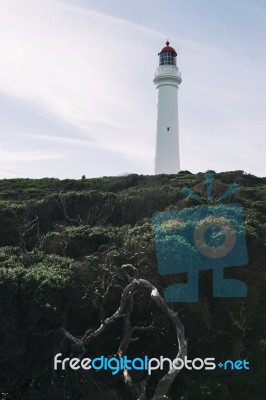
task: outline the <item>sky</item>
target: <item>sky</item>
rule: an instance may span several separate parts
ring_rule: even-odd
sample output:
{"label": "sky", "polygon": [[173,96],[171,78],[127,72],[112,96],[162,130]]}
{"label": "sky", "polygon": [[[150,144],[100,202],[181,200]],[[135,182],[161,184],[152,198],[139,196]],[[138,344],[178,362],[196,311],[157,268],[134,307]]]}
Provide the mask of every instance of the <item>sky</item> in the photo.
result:
{"label": "sky", "polygon": [[128,173],[153,174],[156,136],[156,112],[157,94],[153,81],[154,73],[158,65],[158,53],[164,46],[167,38],[178,53],[177,62],[183,81],[179,88],[179,126],[181,169],[193,172],[241,170],[259,176],[266,176],[266,4],[265,0],[97,0],[0,0],[0,178],[40,178],[44,177],[73,178],[123,175]]}

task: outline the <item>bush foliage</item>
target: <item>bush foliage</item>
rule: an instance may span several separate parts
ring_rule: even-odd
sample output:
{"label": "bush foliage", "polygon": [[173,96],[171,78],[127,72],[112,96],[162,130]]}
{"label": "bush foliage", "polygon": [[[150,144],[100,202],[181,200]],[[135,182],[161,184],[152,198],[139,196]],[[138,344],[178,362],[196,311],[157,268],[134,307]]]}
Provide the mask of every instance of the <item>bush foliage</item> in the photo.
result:
{"label": "bush foliage", "polygon": [[[185,281],[185,277],[162,276],[158,274],[151,219],[154,211],[177,210],[195,205],[194,201],[184,196],[181,189],[186,184],[202,197],[206,199],[203,173],[192,174],[188,171],[182,171],[176,175],[140,176],[133,174],[121,177],[108,177],[78,180],[46,178],[38,180],[32,179],[6,179],[0,181],[0,311],[0,400],[69,399],[129,399],[118,378],[96,376],[86,382],[77,375],[55,380],[53,376],[53,357],[59,348],[61,339],[57,333],[58,328],[63,327],[79,337],[88,329],[99,326],[103,312],[105,317],[112,314],[119,304],[121,292],[115,291],[109,294],[108,302],[99,308],[99,295],[104,293],[110,275],[119,286],[125,284],[119,270],[122,264],[131,263],[137,268],[140,276],[152,282],[161,293],[168,283]],[[241,189],[223,202],[240,202],[244,208],[245,224],[250,262],[248,266],[225,269],[225,277],[242,279],[248,285],[248,297],[244,299],[213,299],[211,270],[203,272],[200,277],[200,301],[196,303],[173,303],[172,307],[179,312],[188,340],[189,357],[215,357],[220,360],[233,359],[249,359],[251,371],[215,371],[211,373],[183,371],[172,387],[169,399],[197,400],[216,399],[262,400],[265,394],[266,316],[265,310],[266,294],[265,288],[266,276],[265,268],[266,252],[266,178],[261,178],[238,171],[217,174],[213,189],[215,196],[221,195],[235,181]],[[145,296],[138,297],[134,318],[137,324],[149,325],[152,321],[156,328],[151,334],[141,333],[131,347],[131,353],[137,356],[146,353],[154,356],[163,355],[173,358],[176,353],[173,341],[171,328]],[[118,324],[89,350],[91,355],[102,354],[115,354],[122,328]],[[155,377],[151,379],[151,392]],[[102,389],[98,391],[99,381]]]}

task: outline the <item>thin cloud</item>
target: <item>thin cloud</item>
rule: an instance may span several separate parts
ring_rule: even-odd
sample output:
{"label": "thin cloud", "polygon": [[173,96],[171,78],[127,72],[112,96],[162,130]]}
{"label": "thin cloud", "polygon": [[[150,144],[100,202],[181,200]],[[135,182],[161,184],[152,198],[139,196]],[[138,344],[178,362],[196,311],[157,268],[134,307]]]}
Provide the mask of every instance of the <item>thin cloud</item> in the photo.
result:
{"label": "thin cloud", "polygon": [[[91,152],[98,150],[118,156],[131,162],[133,168],[142,164],[144,173],[152,172],[155,143],[156,105],[156,92],[152,80],[157,63],[157,52],[165,35],[121,18],[117,18],[71,4],[49,0],[1,0],[0,26],[3,33],[0,37],[0,90],[34,108],[40,115],[56,125],[49,134],[40,126],[33,135],[23,136],[25,140],[20,149],[15,152],[14,163],[22,161],[19,157],[20,151],[26,153],[27,146],[35,147],[36,155],[44,142],[52,147],[53,143],[64,145],[64,151],[70,152],[71,145],[88,149],[88,170]],[[265,119],[264,104],[265,90],[264,75],[265,55],[255,46],[252,50],[256,57],[250,57],[248,53],[250,44],[241,42],[236,48],[228,43],[218,45],[212,36],[205,41],[187,39],[186,28],[180,36],[171,38],[173,43],[177,43],[181,53],[178,60],[184,80],[179,91],[179,108],[182,169],[201,170],[209,163],[208,169],[226,168],[233,163],[240,169],[259,174],[266,172],[261,158],[263,145],[265,141]],[[68,127],[68,133],[60,135],[55,131],[59,125]],[[27,127],[20,129],[18,120],[17,139],[27,132]],[[235,149],[233,156],[228,146],[230,138],[231,148]],[[63,171],[68,175],[68,164]],[[110,167],[105,165],[107,175]],[[190,38],[194,30],[190,28]],[[16,118],[15,114],[9,118]]]}
{"label": "thin cloud", "polygon": [[63,155],[61,154],[46,154],[42,152],[37,152],[13,151],[1,150],[0,153],[0,157],[1,163],[4,162],[8,163],[11,162],[29,162],[45,160],[62,159],[63,159]]}
{"label": "thin cloud", "polygon": [[[19,137],[34,139],[40,141],[54,142],[63,144],[69,146],[77,146],[82,148],[95,149],[102,150],[102,145],[98,142],[80,139],[58,136],[54,136],[42,134],[35,135],[33,134],[27,134],[19,134]],[[130,158],[133,163],[138,163],[141,158],[145,162],[145,152],[141,152],[139,148],[130,146],[125,143],[122,143],[119,148],[121,154],[124,157]],[[117,153],[117,144],[109,142],[106,146],[107,150],[113,153]]]}
{"label": "thin cloud", "polygon": [[[13,32],[9,32],[9,40],[2,41],[2,71],[0,79],[0,86],[2,90],[14,96],[33,103],[36,107],[55,118],[62,119],[82,131],[84,136],[92,137],[100,143],[103,148],[111,148],[116,141],[116,151],[123,153],[125,146],[120,143],[124,140],[124,132],[132,130],[132,135],[127,137],[127,143],[132,145],[132,157],[134,150],[134,143],[142,142],[142,136],[139,131],[134,128],[135,120],[134,115],[139,114],[142,108],[138,103],[139,92],[130,89],[128,72],[135,60],[127,51],[120,39],[122,34],[126,34],[128,42],[134,55],[138,45],[140,56],[144,51],[144,46],[140,47],[134,36],[137,30],[142,31],[140,28],[128,23],[93,12],[86,11],[68,6],[55,6],[55,3],[44,1],[36,7],[36,3],[23,0],[23,9],[13,10],[11,14],[9,7],[5,8],[6,14],[2,21],[4,28],[8,26],[16,26]],[[30,35],[29,28],[33,26],[35,35]],[[143,117],[144,130],[149,124]],[[71,24],[73,34],[69,35],[69,24]],[[102,25],[102,30],[97,29],[98,24]],[[76,11],[77,15],[73,17],[72,11]],[[111,136],[107,128],[112,129]],[[134,68],[140,71],[140,66]],[[52,14],[51,6],[55,9]],[[111,37],[107,39],[108,32]]]}

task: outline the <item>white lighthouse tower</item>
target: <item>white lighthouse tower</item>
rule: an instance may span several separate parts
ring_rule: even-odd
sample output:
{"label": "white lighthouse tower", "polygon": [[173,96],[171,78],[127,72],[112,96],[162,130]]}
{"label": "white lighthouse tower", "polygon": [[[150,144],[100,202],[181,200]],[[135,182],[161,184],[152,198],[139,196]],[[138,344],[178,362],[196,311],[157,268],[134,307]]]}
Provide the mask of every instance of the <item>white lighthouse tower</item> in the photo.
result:
{"label": "white lighthouse tower", "polygon": [[159,66],[156,70],[154,79],[153,81],[158,91],[157,118],[156,148],[155,165],[155,174],[174,174],[180,172],[179,142],[178,123],[178,88],[182,80],[180,72],[176,64],[176,58],[177,54],[173,47],[169,47],[169,41],[167,41],[165,46],[159,54]]}

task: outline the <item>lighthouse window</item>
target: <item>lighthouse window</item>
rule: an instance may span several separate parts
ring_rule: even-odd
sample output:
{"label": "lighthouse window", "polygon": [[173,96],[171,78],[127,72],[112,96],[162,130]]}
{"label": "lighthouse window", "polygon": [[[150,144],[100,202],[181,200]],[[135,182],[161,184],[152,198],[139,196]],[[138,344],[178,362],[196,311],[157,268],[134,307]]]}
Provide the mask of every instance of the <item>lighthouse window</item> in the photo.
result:
{"label": "lighthouse window", "polygon": [[167,51],[163,51],[165,52],[160,53],[160,65],[176,65],[176,57],[174,52]]}

